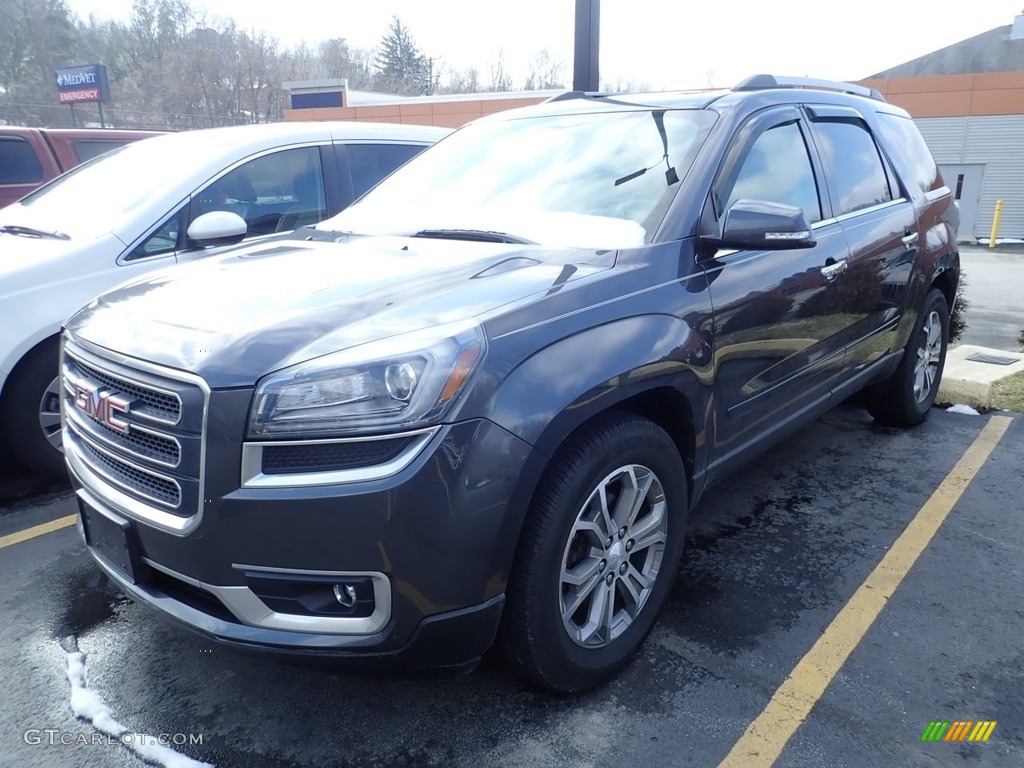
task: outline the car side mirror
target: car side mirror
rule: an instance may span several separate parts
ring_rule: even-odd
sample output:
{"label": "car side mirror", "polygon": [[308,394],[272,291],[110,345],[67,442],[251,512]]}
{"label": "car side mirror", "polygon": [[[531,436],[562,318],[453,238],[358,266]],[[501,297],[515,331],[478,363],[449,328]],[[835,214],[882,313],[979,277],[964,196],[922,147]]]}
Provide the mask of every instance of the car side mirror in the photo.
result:
{"label": "car side mirror", "polygon": [[781,250],[813,247],[817,244],[802,208],[760,200],[739,199],[725,214],[721,236],[717,238],[704,238],[707,243],[719,248],[750,250]]}
{"label": "car side mirror", "polygon": [[238,243],[244,238],[247,232],[247,224],[241,216],[229,211],[211,211],[197,217],[189,226],[187,232],[189,239],[204,247],[209,247],[231,245]]}

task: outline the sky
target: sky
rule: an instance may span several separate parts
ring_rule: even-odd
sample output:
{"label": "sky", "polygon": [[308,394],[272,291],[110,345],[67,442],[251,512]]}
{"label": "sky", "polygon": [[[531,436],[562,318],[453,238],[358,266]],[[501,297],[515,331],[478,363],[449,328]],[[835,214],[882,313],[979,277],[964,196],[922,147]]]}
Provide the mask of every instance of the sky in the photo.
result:
{"label": "sky", "polygon": [[[654,89],[729,87],[751,74],[762,72],[845,80],[860,79],[995,27],[1011,24],[1024,5],[1024,0],[974,0],[940,3],[929,0],[861,0],[857,4],[820,0],[703,0],[601,0],[600,76],[603,84],[644,85]],[[191,5],[215,18],[232,19],[242,29],[269,32],[286,47],[341,37],[358,48],[376,48],[395,14],[408,27],[419,49],[446,69],[477,68],[484,83],[500,53],[519,88],[534,57],[545,49],[554,60],[565,63],[566,83],[571,85],[575,0],[288,0],[284,3],[249,0],[190,0]],[[128,19],[132,0],[66,0],[69,7],[81,17]]]}

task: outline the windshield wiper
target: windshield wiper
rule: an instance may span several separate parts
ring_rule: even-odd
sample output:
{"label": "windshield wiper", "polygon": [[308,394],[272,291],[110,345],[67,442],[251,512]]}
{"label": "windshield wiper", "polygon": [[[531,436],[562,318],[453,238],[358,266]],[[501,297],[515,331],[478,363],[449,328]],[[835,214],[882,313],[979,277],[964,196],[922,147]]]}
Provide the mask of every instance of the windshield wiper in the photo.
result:
{"label": "windshield wiper", "polygon": [[463,229],[432,229],[416,232],[413,237],[475,241],[484,242],[533,245],[537,242],[520,237],[501,232]]}
{"label": "windshield wiper", "polygon": [[45,238],[65,240],[70,240],[70,237],[65,233],[57,231],[44,231],[25,226],[11,225],[0,226],[0,232],[19,236],[36,238],[41,239]]}

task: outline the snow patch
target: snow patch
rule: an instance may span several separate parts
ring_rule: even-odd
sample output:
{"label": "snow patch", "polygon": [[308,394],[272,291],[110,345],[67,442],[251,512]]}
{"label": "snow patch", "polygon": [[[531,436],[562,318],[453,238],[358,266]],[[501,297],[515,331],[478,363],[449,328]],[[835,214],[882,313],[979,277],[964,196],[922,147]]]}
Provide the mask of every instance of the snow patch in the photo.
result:
{"label": "snow patch", "polygon": [[[996,238],[996,245],[1009,244],[1024,244],[1024,239],[1008,237],[1010,238]],[[990,238],[978,238],[977,243],[987,245],[991,242]]]}
{"label": "snow patch", "polygon": [[946,412],[977,416],[981,414],[976,409],[964,404],[955,404],[946,409]]}
{"label": "snow patch", "polygon": [[[67,674],[71,687],[70,704],[76,717],[90,722],[97,731],[119,740],[126,748],[144,761],[166,768],[215,768],[212,764],[198,761],[180,753],[168,746],[159,743],[158,737],[132,732],[115,720],[100,694],[87,687],[85,663],[86,655],[78,650],[74,638],[67,638],[63,644],[67,655]],[[76,650],[68,650],[69,646]]]}

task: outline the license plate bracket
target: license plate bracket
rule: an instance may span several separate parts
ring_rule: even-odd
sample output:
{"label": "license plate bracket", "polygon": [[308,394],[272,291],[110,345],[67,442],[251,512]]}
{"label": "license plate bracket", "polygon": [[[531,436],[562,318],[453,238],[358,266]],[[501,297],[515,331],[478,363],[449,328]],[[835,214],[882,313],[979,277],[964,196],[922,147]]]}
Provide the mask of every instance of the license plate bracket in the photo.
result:
{"label": "license plate bracket", "polygon": [[114,517],[98,509],[79,499],[79,507],[87,544],[109,565],[122,576],[132,583],[136,582],[137,565],[139,561],[138,548],[133,525],[130,521]]}

